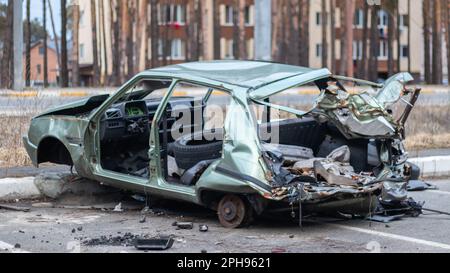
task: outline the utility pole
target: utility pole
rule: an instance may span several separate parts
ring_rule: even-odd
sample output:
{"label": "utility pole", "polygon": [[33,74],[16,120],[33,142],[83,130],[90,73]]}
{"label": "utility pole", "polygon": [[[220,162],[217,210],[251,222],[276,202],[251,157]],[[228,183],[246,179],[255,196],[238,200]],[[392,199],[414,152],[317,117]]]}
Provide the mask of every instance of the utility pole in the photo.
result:
{"label": "utility pole", "polygon": [[22,0],[15,0],[14,3],[14,8],[13,15],[14,13],[13,24],[13,39],[14,61],[13,59],[14,65],[14,75],[13,90],[23,90],[23,74],[22,76],[23,68],[23,18],[23,13]]}
{"label": "utility pole", "polygon": [[261,60],[268,61],[272,60],[271,36],[272,36],[272,0],[259,0],[255,2],[255,43],[254,41],[255,49],[255,60]]}

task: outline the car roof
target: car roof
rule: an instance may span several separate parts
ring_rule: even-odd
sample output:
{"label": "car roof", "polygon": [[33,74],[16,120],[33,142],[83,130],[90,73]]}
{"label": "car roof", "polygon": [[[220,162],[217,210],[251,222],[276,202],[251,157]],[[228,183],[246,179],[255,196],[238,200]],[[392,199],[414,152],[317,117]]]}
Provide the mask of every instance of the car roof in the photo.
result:
{"label": "car roof", "polygon": [[158,72],[166,74],[172,74],[181,78],[189,79],[189,77],[193,77],[202,78],[206,80],[212,80],[224,83],[248,88],[257,89],[270,84],[300,75],[307,81],[309,73],[312,80],[317,77],[317,71],[325,77],[331,74],[327,69],[315,69],[297,66],[269,62],[257,61],[219,60],[221,61],[206,61],[186,63],[166,66],[149,70],[149,72]]}

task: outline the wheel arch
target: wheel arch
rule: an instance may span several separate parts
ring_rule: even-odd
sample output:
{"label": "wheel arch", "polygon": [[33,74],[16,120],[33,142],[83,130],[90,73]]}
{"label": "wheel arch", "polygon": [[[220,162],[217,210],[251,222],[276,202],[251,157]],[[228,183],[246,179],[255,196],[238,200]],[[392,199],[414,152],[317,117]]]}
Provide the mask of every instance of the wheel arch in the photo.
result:
{"label": "wheel arch", "polygon": [[52,136],[47,136],[42,139],[39,143],[37,150],[37,165],[47,162],[64,165],[73,166],[73,161],[69,151],[62,141],[56,137]]}

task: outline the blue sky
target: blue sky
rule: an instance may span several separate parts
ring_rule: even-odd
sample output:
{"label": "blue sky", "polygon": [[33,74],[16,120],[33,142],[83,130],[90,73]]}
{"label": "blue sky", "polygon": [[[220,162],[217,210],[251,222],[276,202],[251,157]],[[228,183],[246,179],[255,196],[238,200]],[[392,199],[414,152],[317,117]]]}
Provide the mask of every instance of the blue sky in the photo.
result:
{"label": "blue sky", "polygon": [[[31,18],[38,18],[39,21],[42,22],[42,12],[43,0],[30,0],[31,6],[30,10]],[[52,3],[51,4],[53,9],[55,23],[55,27],[58,34],[60,33],[61,26],[60,11],[60,0],[46,0]],[[47,6],[47,29],[51,37],[52,35],[53,37],[53,32],[52,28],[50,15],[48,5]],[[23,11],[24,21],[26,17],[26,1],[23,1]],[[6,0],[0,0],[1,3],[5,3],[8,1]],[[66,1],[69,3],[70,1],[71,0]]]}

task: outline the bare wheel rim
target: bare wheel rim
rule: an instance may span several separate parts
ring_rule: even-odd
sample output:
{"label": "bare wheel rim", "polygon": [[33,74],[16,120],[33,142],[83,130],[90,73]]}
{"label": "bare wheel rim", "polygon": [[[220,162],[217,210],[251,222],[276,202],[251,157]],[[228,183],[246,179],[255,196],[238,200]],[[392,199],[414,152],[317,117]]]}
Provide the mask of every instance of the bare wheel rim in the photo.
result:
{"label": "bare wheel rim", "polygon": [[246,213],[246,207],[244,202],[239,196],[233,195],[228,195],[223,197],[219,204],[218,211],[219,220],[221,224],[225,227],[230,228],[235,228],[240,226],[244,221]]}

